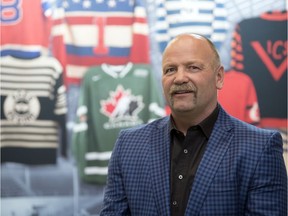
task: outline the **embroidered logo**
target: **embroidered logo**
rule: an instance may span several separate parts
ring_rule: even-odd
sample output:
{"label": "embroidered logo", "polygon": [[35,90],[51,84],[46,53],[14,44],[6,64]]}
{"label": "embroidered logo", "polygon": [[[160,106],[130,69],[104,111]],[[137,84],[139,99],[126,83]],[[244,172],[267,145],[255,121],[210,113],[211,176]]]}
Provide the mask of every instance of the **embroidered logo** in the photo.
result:
{"label": "embroidered logo", "polygon": [[[271,74],[274,80],[278,81],[280,79],[287,69],[287,58],[288,60],[287,54],[287,50],[285,47],[287,46],[287,42],[279,41],[275,41],[273,44],[272,41],[267,41],[267,47],[266,51],[258,41],[253,41],[252,40],[251,45],[265,65],[268,70]],[[279,67],[275,65],[276,60],[280,62]]]}
{"label": "embroidered logo", "polygon": [[3,107],[4,114],[7,119],[8,120],[20,125],[24,125],[33,121],[37,119],[39,115],[40,111],[40,103],[37,97],[23,90],[20,90],[11,95],[8,95],[4,102]]}
{"label": "embroidered logo", "polygon": [[100,112],[109,118],[109,122],[104,124],[104,128],[109,129],[114,128],[129,127],[143,123],[143,122],[138,116],[139,112],[144,108],[143,98],[142,95],[135,96],[131,93],[131,89],[124,89],[122,85],[118,85],[115,91],[110,91],[110,97],[106,100],[100,100],[101,108]]}

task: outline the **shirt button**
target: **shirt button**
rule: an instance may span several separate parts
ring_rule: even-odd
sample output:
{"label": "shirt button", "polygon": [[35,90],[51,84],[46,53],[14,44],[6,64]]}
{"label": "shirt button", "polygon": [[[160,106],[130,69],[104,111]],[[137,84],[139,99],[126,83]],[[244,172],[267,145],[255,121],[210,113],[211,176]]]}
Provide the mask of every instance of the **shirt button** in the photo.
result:
{"label": "shirt button", "polygon": [[174,207],[175,206],[177,205],[177,201],[173,201],[172,203]]}
{"label": "shirt button", "polygon": [[188,150],[186,149],[184,149],[184,153],[187,154],[188,152]]}
{"label": "shirt button", "polygon": [[180,175],[177,177],[181,180],[184,178],[182,177],[184,176]]}

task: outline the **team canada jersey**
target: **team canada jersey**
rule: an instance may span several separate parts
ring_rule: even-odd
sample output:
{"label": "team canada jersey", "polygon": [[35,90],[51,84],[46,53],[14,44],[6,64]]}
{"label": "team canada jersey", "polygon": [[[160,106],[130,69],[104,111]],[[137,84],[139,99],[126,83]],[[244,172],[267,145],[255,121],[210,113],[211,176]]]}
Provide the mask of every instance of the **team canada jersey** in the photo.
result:
{"label": "team canada jersey", "polygon": [[0,144],[1,148],[1,162],[14,162],[28,164],[55,164],[59,152],[66,157],[66,134],[65,129],[66,101],[65,90],[62,79],[62,67],[58,61],[52,57],[42,57],[26,60],[14,58],[10,56],[2,57],[0,64],[1,68],[1,140]]}
{"label": "team canada jersey", "polygon": [[231,65],[234,70],[241,71],[245,73],[251,77],[256,89],[261,115],[261,126],[266,127],[287,127],[287,44],[287,11],[283,12],[275,12],[263,13],[260,17],[247,19],[242,21],[237,25],[232,43],[232,60]]}
{"label": "team canada jersey", "polygon": [[[105,1],[85,0],[81,1],[69,0],[64,0],[62,4],[64,12],[55,13],[54,22],[60,24],[53,27],[53,36],[58,36],[62,34],[65,46],[66,54],[65,60],[59,59],[61,62],[65,62],[66,67],[66,84],[80,84],[82,77],[88,68],[99,65],[103,63],[112,64],[125,64],[129,62],[138,63],[149,63],[149,50],[148,27],[145,8],[141,0],[117,0]],[[55,51],[63,49],[54,46]],[[61,7],[54,11],[61,10]],[[63,14],[62,18],[59,14]]]}
{"label": "team canada jersey", "polygon": [[0,50],[1,56],[5,56],[10,55],[19,58],[24,58],[26,59],[38,57],[42,54],[47,54],[48,52],[49,40],[51,28],[51,8],[49,2],[51,0],[1,0],[0,5],[1,16],[0,17],[1,27]]}
{"label": "team canada jersey", "polygon": [[131,127],[149,122],[155,119],[166,115],[164,107],[164,101],[160,87],[156,85],[156,81],[151,72],[151,67],[147,64],[136,64],[128,63],[127,65],[121,66],[114,66],[103,64],[101,66],[90,68],[85,74],[83,78],[79,98],[79,106],[77,112],[77,119],[72,140],[73,151],[76,159],[81,177],[85,181],[99,183],[106,183],[106,177],[108,169],[108,163],[118,134],[121,129]]}
{"label": "team canada jersey", "polygon": [[160,51],[163,52],[168,42],[172,39],[179,34],[184,33],[198,33],[203,35],[207,37],[212,40],[217,48],[220,48],[221,44],[225,39],[225,35],[227,31],[228,27],[227,14],[223,0],[156,0],[157,7],[156,12],[157,19],[155,27],[156,33],[156,39],[159,43]]}
{"label": "team canada jersey", "polygon": [[233,116],[239,119],[248,123],[253,124],[258,126],[260,122],[260,115],[258,101],[256,91],[252,80],[248,75],[241,72],[237,72],[232,70],[225,73],[224,85],[222,89],[218,93],[218,99],[220,103],[227,112]]}

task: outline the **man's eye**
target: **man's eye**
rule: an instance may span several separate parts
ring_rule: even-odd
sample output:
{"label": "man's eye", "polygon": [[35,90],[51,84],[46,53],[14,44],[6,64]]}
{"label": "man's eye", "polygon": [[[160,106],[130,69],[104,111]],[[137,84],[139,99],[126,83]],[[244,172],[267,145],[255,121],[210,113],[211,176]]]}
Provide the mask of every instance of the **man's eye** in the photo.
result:
{"label": "man's eye", "polygon": [[188,65],[188,70],[191,71],[196,71],[200,70],[200,67],[194,65],[190,65],[189,67]]}
{"label": "man's eye", "polygon": [[169,68],[165,70],[166,75],[168,73],[170,73],[175,71],[175,68]]}

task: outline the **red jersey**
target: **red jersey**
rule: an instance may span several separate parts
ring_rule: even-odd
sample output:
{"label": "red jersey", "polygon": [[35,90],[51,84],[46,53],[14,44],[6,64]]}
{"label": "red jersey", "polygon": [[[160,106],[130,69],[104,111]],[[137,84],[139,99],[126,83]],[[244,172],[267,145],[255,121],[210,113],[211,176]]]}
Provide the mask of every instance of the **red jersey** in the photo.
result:
{"label": "red jersey", "polygon": [[50,29],[51,31],[51,22],[50,18],[51,10],[49,3],[49,0],[1,0],[0,3],[1,17],[0,15],[1,29],[0,50],[1,56],[5,56],[10,55],[19,58],[24,58],[26,59],[38,57],[43,53],[47,54],[48,52]]}
{"label": "red jersey", "polygon": [[224,85],[222,89],[218,93],[218,98],[219,102],[228,113],[237,118],[241,120],[251,124],[258,125],[260,120],[260,115],[256,91],[253,82],[249,76],[243,73],[231,70],[231,71],[226,72],[224,81]]}

